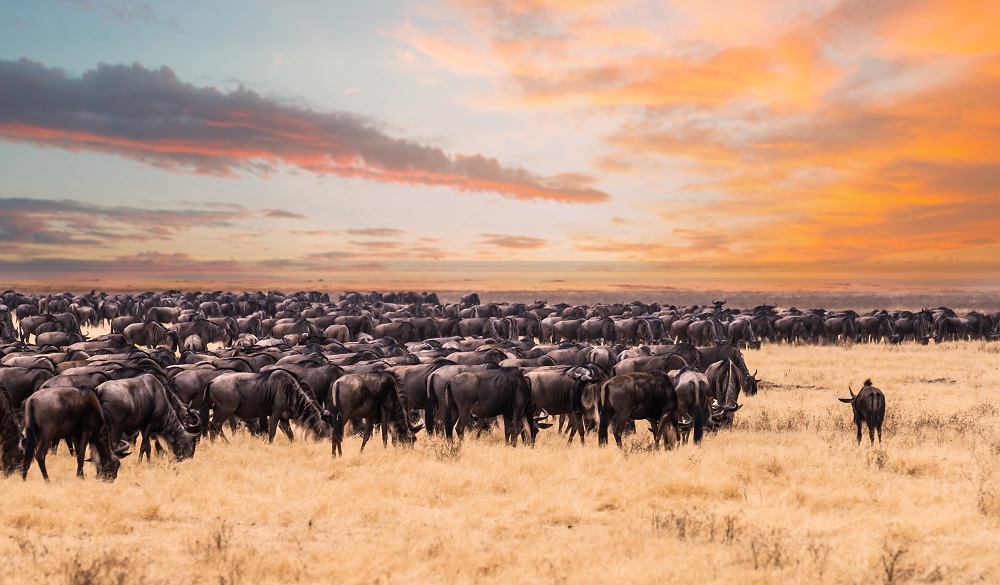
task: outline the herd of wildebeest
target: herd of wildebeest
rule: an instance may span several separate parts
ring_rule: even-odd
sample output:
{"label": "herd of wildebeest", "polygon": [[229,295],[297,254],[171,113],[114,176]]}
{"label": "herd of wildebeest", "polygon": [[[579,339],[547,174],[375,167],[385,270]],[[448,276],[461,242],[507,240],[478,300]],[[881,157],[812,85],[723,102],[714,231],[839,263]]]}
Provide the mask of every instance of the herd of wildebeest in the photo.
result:
{"label": "herd of wildebeest", "polygon": [[[417,432],[443,435],[449,442],[468,431],[479,434],[502,422],[507,444],[533,443],[539,429],[555,426],[572,441],[596,430],[599,444],[607,444],[610,429],[618,445],[639,419],[648,421],[654,445],[673,446],[732,425],[740,394],[755,395],[759,380],[749,372],[741,350],[759,348],[761,343],[894,343],[996,338],[1000,314],[957,314],[946,308],[870,313],[782,310],[766,304],[743,310],[726,309],[724,300],[701,306],[664,306],[639,302],[572,306],[561,303],[484,303],[473,293],[454,304],[441,303],[436,294],[348,292],[333,300],[326,292],[184,293],[26,295],[10,290],[0,294],[0,458],[4,476],[19,472],[26,479],[33,458],[47,481],[46,457],[62,440],[76,457],[80,477],[86,460],[94,462],[99,479],[114,480],[123,458],[138,440],[139,459],[165,444],[179,461],[191,457],[201,437],[226,440],[224,427],[274,439],[278,428],[293,440],[292,420],[313,437],[331,440],[333,455],[341,455],[344,432],[361,433],[363,448],[379,426],[384,444],[411,445]],[[858,394],[841,400],[852,403],[860,443],[865,422],[872,442],[881,431],[886,399],[868,380]],[[87,328],[110,326],[110,334],[89,338]]]}

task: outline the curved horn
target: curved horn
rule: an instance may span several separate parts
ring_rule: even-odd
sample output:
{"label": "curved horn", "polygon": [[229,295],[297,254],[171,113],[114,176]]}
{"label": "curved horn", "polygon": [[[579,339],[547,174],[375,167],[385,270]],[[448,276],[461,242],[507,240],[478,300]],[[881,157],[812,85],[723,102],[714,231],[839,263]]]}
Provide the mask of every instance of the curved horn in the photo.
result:
{"label": "curved horn", "polygon": [[533,417],[536,422],[541,421],[546,419],[550,416],[548,412],[544,409],[541,409],[541,414],[534,417]]}
{"label": "curved horn", "polygon": [[123,439],[122,438],[117,446],[113,451],[114,455],[120,458],[124,457],[129,454],[128,449],[132,446],[129,442]]}
{"label": "curved horn", "polygon": [[199,434],[203,430],[203,426],[202,422],[201,417],[198,411],[192,408],[188,408],[188,412],[189,416],[193,417],[194,423],[184,425],[186,431],[190,433]]}

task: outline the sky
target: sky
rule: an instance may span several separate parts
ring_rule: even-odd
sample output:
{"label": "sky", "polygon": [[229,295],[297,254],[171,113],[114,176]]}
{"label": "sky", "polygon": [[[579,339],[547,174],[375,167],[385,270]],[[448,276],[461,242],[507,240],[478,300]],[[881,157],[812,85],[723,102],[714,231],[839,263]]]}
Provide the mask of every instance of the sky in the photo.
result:
{"label": "sky", "polygon": [[929,0],[704,2],[693,0],[429,0],[420,2],[40,0],[0,3],[0,279],[15,282],[239,283],[323,282],[331,286],[575,289],[629,287],[733,288],[1000,287],[1000,13],[986,1]]}

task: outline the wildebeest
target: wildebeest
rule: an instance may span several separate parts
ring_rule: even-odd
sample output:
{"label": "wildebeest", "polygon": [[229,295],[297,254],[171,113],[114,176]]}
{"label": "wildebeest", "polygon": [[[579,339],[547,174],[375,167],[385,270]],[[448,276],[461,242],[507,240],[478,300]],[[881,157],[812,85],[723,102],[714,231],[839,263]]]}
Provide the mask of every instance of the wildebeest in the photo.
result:
{"label": "wildebeest", "polygon": [[15,409],[21,408],[25,400],[39,389],[48,380],[53,377],[53,373],[50,369],[42,368],[0,367],[0,384],[6,388],[10,401]]}
{"label": "wildebeest", "polygon": [[90,453],[100,479],[112,481],[116,478],[120,465],[120,458],[128,453],[113,451],[108,430],[97,395],[94,391],[67,387],[52,387],[39,390],[25,401],[25,436],[22,442],[23,454],[21,470],[22,478],[26,479],[32,458],[36,459],[43,478],[48,481],[45,458],[52,444],[63,439],[71,439],[75,447],[78,465],[77,476],[82,478],[86,446],[90,445]]}
{"label": "wildebeest", "polygon": [[649,372],[658,370],[666,372],[671,370],[680,369],[689,365],[680,354],[665,354],[630,358],[622,360],[614,367],[613,372],[615,375],[637,372]]}
{"label": "wildebeest", "polygon": [[0,383],[0,473],[4,478],[15,472],[23,459],[23,453],[21,447],[22,435],[17,421],[17,417],[4,386]]}
{"label": "wildebeest", "polygon": [[615,425],[613,432],[618,446],[623,447],[621,438],[629,420],[647,419],[654,433],[654,443],[658,449],[661,436],[670,448],[679,440],[678,404],[672,381],[666,373],[658,370],[651,372],[641,372],[618,375],[603,383],[600,390],[600,421],[598,439],[601,446],[608,443],[608,428],[613,417]]}
{"label": "wildebeest", "polygon": [[[601,381],[604,376],[593,369],[581,366],[559,366],[550,368],[538,368],[525,374],[530,384],[532,401],[536,408],[544,411],[551,415],[571,415],[570,423],[571,433],[569,439],[570,444],[575,434],[579,432],[581,445],[584,443],[584,420],[587,406],[596,407],[596,388],[593,383]],[[593,396],[583,396],[589,387]]]}
{"label": "wildebeest", "polygon": [[425,432],[432,436],[435,431],[436,425],[444,421],[444,409],[439,409],[439,405],[445,405],[445,390],[449,381],[461,372],[479,371],[501,367],[492,362],[474,365],[445,365],[432,372],[427,376],[425,409]]}
{"label": "wildebeest", "polygon": [[473,416],[481,419],[502,416],[506,441],[514,448],[522,429],[527,433],[524,441],[533,446],[538,428],[537,422],[548,415],[535,418],[531,409],[531,393],[530,384],[519,368],[497,368],[478,371],[463,372],[453,377],[445,387],[444,428],[447,439],[452,441],[452,432],[455,427],[460,440],[464,437],[465,429]]}
{"label": "wildebeest", "polygon": [[[749,373],[741,351],[733,345],[727,344],[711,347],[699,347],[698,351],[700,358],[698,363],[703,364],[707,366],[719,361],[726,359],[730,359],[739,371],[742,378],[741,383],[743,390],[746,394],[751,396],[757,394],[759,381],[756,377],[757,371],[752,374]],[[695,366],[699,371],[703,371],[703,367]]]}
{"label": "wildebeest", "polygon": [[733,419],[733,415],[741,406],[737,403],[742,387],[743,377],[732,360],[728,358],[712,364],[707,368],[706,373],[709,383],[710,398],[716,401],[715,412],[711,413],[712,423],[723,426],[731,426]]}
{"label": "wildebeest", "polygon": [[332,386],[332,404],[328,405],[333,422],[332,447],[334,457],[343,455],[342,444],[346,421],[361,418],[365,420],[361,448],[362,452],[372,435],[375,423],[379,422],[382,428],[383,444],[387,446],[389,425],[393,426],[397,442],[404,444],[412,444],[415,440],[414,435],[422,427],[410,424],[408,416],[409,406],[406,392],[400,390],[397,378],[393,373],[384,371],[359,374],[347,374],[337,379]]}
{"label": "wildebeest", "polygon": [[[178,398],[154,374],[143,374],[135,377],[107,381],[98,386],[96,391],[101,404],[111,441],[116,444],[123,434],[127,436],[137,431],[141,433],[142,439],[139,451],[139,459],[145,453],[148,460],[150,456],[150,439],[155,436],[163,436],[177,459],[182,460],[193,456],[194,448],[193,440],[202,430],[199,414],[183,406]],[[195,419],[194,423],[182,422],[181,417]]]}
{"label": "wildebeest", "polygon": [[686,367],[668,372],[672,382],[677,400],[677,411],[678,425],[682,433],[684,442],[687,442],[689,433],[693,428],[695,445],[702,441],[706,416],[709,411],[709,382],[706,375],[697,371],[691,367]]}
{"label": "wildebeest", "polygon": [[862,437],[862,423],[867,424],[871,443],[874,444],[874,435],[877,430],[880,444],[882,436],[882,426],[885,415],[885,397],[881,390],[872,386],[872,381],[868,378],[856,396],[849,386],[850,398],[838,398],[842,402],[852,404],[854,421],[857,426],[857,439],[860,444]]}
{"label": "wildebeest", "polygon": [[221,424],[235,416],[245,420],[267,417],[269,442],[273,441],[279,423],[294,419],[320,437],[329,436],[329,426],[323,421],[320,409],[290,373],[280,369],[256,373],[230,373],[217,377],[207,385],[200,411],[201,420],[208,422],[209,408],[213,409],[210,430],[211,437],[221,432]]}
{"label": "wildebeest", "polygon": [[166,328],[157,321],[147,321],[142,323],[135,323],[127,325],[123,330],[123,334],[127,342],[138,347],[143,346],[150,348],[169,342],[170,347],[173,351],[177,350],[179,343],[176,333]]}

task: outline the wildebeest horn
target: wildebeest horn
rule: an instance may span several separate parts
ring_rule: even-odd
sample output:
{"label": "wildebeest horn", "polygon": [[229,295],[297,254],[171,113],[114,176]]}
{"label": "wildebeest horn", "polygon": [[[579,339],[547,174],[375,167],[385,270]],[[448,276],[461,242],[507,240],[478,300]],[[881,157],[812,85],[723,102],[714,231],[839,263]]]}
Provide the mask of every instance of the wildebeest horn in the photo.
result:
{"label": "wildebeest horn", "polygon": [[543,420],[548,419],[549,415],[545,409],[541,409],[541,414],[537,415],[538,416],[533,417],[536,423]]}
{"label": "wildebeest horn", "polygon": [[193,433],[197,434],[201,432],[203,428],[201,417],[198,411],[192,408],[188,408],[188,414],[194,418],[194,423],[184,425],[186,432]]}
{"label": "wildebeest horn", "polygon": [[742,404],[738,404],[734,406],[725,406],[725,405],[721,407],[721,410],[727,412],[735,412],[742,408]]}
{"label": "wildebeest horn", "polygon": [[131,453],[127,451],[131,446],[129,442],[124,440],[120,440],[117,448],[113,449],[113,454],[119,458],[123,458]]}

